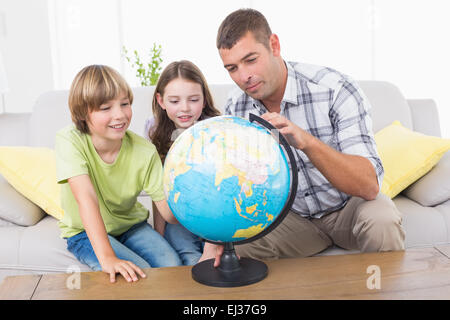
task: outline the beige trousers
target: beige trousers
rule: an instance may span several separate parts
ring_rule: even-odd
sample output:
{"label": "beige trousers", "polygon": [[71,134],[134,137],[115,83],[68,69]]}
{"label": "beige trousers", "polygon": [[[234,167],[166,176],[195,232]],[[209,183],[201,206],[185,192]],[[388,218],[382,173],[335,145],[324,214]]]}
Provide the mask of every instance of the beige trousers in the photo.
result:
{"label": "beige trousers", "polygon": [[319,219],[307,219],[293,212],[289,212],[283,221],[267,235],[252,242],[234,246],[238,256],[259,259],[270,259],[304,257],[313,255],[324,250],[333,244],[345,249],[358,249],[364,252],[389,251],[404,250],[405,233],[401,224],[402,219],[401,215],[390,198],[380,193],[375,200],[367,201],[358,197],[351,197],[343,209],[329,214]]}

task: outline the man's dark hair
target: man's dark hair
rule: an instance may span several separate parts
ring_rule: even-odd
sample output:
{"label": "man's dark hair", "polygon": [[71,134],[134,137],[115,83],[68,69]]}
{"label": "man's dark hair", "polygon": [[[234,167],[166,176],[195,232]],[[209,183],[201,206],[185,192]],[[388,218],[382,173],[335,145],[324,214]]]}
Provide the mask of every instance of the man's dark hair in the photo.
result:
{"label": "man's dark hair", "polygon": [[264,44],[268,49],[270,48],[269,39],[272,33],[266,18],[259,11],[252,9],[240,9],[228,15],[219,27],[216,42],[217,49],[230,49],[244,36],[250,31],[258,42]]}

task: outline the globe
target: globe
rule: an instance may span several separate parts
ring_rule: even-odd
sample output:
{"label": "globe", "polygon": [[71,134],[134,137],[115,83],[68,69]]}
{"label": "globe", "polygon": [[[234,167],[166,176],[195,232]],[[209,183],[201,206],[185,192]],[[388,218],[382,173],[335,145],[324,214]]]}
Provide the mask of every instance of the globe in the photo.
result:
{"label": "globe", "polygon": [[[229,287],[251,284],[264,279],[268,273],[267,265],[261,261],[245,257],[240,258],[235,254],[234,245],[250,242],[270,232],[283,220],[292,205],[298,185],[298,175],[294,157],[287,142],[270,123],[251,113],[248,120],[232,116],[218,116],[197,123],[180,134],[173,143],[166,157],[164,168],[164,187],[170,208],[179,222],[191,232],[210,242],[223,244],[224,248],[219,267],[214,267],[214,258],[197,263],[192,269],[192,276],[194,280],[210,286]],[[291,170],[282,147],[288,155],[292,168]]]}
{"label": "globe", "polygon": [[174,142],[166,157],[164,168],[164,184],[169,206],[179,222],[193,233],[205,239],[217,242],[237,242],[254,237],[272,224],[281,212],[289,195],[290,185],[290,173],[288,163],[279,143],[267,129],[242,118],[231,116],[218,116],[198,123],[183,132]]}

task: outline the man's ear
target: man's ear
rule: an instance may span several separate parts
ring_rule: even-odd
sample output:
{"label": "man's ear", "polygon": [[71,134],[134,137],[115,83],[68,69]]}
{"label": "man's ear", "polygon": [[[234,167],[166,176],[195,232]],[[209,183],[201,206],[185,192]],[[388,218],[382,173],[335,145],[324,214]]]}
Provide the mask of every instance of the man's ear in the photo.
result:
{"label": "man's ear", "polygon": [[163,103],[163,101],[162,97],[160,93],[156,93],[156,98],[158,103],[161,107],[161,108],[165,110],[166,109]]}
{"label": "man's ear", "polygon": [[281,51],[279,39],[277,35],[276,34],[272,34],[269,39],[269,42],[272,53],[275,56],[280,56],[280,51]]}

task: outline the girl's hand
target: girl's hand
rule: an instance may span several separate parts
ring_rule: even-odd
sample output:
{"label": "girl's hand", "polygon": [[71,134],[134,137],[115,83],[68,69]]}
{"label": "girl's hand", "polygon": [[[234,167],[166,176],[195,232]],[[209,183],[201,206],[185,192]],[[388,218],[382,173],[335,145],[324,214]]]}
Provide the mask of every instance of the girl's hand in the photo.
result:
{"label": "girl's hand", "polygon": [[103,260],[101,265],[102,267],[102,271],[110,274],[110,282],[114,284],[116,277],[116,273],[120,273],[126,280],[127,282],[136,281],[138,280],[136,273],[140,275],[143,279],[147,276],[145,274],[140,268],[130,261],[120,259],[116,257],[111,257]]}
{"label": "girl's hand", "polygon": [[217,245],[207,242],[206,241],[204,248],[203,253],[201,257],[198,262],[198,263],[209,259],[215,259],[214,263],[214,267],[218,267],[220,264],[220,259],[222,255],[224,250],[224,246],[222,245]]}

